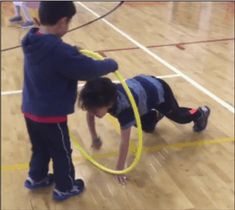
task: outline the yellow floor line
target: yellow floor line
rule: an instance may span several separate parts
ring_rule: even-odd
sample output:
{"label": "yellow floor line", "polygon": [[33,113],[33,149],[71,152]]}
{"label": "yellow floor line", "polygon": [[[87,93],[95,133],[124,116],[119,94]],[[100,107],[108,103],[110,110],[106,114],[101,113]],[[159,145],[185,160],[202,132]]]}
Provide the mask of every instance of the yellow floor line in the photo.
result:
{"label": "yellow floor line", "polygon": [[[143,152],[146,153],[150,153],[154,152],[159,151],[164,148],[177,149],[181,149],[188,148],[217,144],[221,144],[229,142],[234,142],[234,137],[229,137],[225,138],[222,138],[210,140],[198,140],[191,142],[178,143],[168,144],[164,144],[148,147],[143,147]],[[1,170],[4,171],[11,171],[24,170],[28,169],[28,163],[18,163],[20,164],[5,165],[1,165]],[[114,152],[110,152],[99,154],[95,154],[91,157],[93,157],[98,160],[99,159],[101,159],[113,157],[117,157],[118,153],[116,150],[116,152],[112,151]],[[85,161],[84,157],[81,156],[73,158],[75,162],[76,161]],[[130,152],[134,154],[136,149],[133,143],[132,142]]]}

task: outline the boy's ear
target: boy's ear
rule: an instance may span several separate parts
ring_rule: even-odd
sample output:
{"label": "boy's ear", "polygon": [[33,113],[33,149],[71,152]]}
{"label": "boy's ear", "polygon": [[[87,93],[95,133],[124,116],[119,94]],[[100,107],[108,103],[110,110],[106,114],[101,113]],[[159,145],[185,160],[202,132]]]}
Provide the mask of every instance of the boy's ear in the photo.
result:
{"label": "boy's ear", "polygon": [[66,17],[62,17],[62,18],[58,20],[57,24],[59,25],[63,25],[68,24],[68,18]]}

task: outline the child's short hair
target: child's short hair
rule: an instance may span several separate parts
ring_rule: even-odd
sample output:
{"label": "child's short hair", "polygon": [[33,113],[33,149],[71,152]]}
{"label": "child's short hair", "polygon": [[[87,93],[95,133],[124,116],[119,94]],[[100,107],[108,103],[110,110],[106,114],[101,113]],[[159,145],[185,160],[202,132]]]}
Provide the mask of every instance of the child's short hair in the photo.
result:
{"label": "child's short hair", "polygon": [[89,110],[94,108],[98,108],[111,105],[111,104],[115,102],[117,97],[117,89],[115,84],[108,78],[103,77],[105,78],[100,78],[93,80],[88,81],[83,88],[80,93],[79,98],[79,103],[80,107],[84,110]]}
{"label": "child's short hair", "polygon": [[76,13],[76,9],[74,3],[71,1],[42,1],[40,2],[39,11],[39,18],[42,25],[55,25],[61,18],[66,17],[69,19],[71,19],[74,15]]}

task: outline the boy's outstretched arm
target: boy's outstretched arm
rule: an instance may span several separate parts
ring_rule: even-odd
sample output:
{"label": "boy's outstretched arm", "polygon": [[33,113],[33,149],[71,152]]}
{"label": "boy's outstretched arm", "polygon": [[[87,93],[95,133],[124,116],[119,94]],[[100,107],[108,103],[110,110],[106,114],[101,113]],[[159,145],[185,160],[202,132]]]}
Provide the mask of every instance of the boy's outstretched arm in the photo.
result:
{"label": "boy's outstretched arm", "polygon": [[[129,147],[129,142],[131,130],[131,127],[126,129],[121,129],[121,141],[119,151],[119,155],[117,164],[116,169],[119,170],[123,170],[124,168],[127,156]],[[117,175],[117,177],[118,181],[122,184],[126,184],[126,175]]]}
{"label": "boy's outstretched arm", "polygon": [[90,145],[96,149],[99,149],[101,147],[102,143],[102,142],[98,136],[96,131],[95,122],[95,117],[92,113],[88,112],[87,111],[86,117],[89,130],[92,140],[92,145]]}
{"label": "boy's outstretched arm", "polygon": [[103,59],[105,60],[95,60],[87,56],[82,54],[74,47],[68,46],[65,44],[60,48],[60,51],[57,51],[56,57],[57,65],[57,69],[60,73],[61,74],[67,78],[74,80],[82,80],[84,81],[94,79],[112,72],[116,71],[118,68],[118,64],[115,60],[108,58]]}

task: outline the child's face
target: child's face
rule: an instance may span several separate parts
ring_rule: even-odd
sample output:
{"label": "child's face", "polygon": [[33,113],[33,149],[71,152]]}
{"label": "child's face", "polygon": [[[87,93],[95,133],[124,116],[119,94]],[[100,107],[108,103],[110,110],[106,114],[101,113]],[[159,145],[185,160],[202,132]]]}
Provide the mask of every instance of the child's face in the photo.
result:
{"label": "child's face", "polygon": [[108,111],[110,107],[111,106],[103,106],[105,107],[94,108],[88,111],[90,112],[95,115],[95,116],[99,118],[103,118],[106,114]]}

